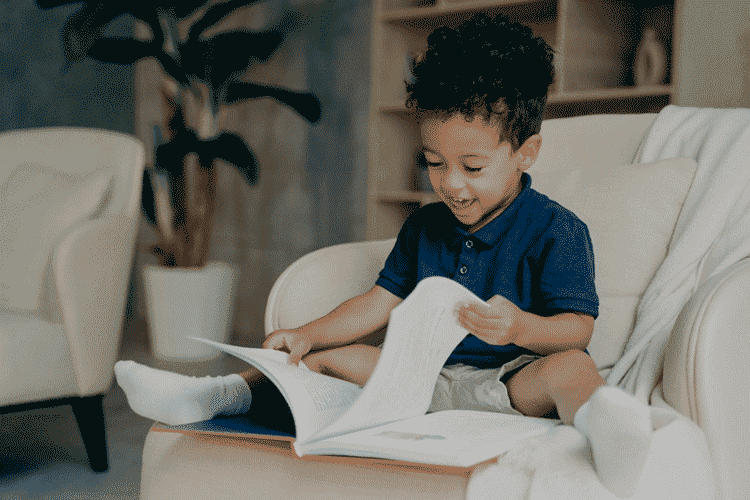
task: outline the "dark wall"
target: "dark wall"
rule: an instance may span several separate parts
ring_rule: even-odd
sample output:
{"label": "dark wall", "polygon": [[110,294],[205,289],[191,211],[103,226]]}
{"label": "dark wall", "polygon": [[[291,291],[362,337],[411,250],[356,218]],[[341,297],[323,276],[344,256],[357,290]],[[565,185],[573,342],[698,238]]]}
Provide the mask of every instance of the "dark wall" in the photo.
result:
{"label": "dark wall", "polygon": [[[78,3],[48,10],[39,9],[34,0],[0,0],[0,131],[49,126],[77,126],[102,128],[131,133],[134,125],[132,71],[130,66],[107,65],[90,60],[74,64],[68,74],[61,74],[64,63],[60,34],[65,20],[83,4]],[[114,36],[128,36],[132,34],[133,18],[123,16],[114,21],[105,33]]]}

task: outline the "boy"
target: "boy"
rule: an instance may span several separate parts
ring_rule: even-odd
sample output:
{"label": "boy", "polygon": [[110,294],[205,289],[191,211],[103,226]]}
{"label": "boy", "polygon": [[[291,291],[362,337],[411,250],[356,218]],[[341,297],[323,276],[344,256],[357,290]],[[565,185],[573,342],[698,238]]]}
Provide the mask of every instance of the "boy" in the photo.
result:
{"label": "boy", "polygon": [[[386,325],[390,313],[426,276],[441,275],[455,280],[489,303],[489,307],[461,306],[458,312],[459,323],[470,332],[445,363],[433,395],[430,411],[459,408],[512,413],[538,417],[557,414],[565,424],[572,424],[590,440],[598,476],[609,489],[620,496],[631,494],[643,467],[652,437],[649,409],[619,389],[606,387],[586,349],[598,311],[592,246],[586,226],[574,214],[534,190],[526,170],[533,165],[541,147],[540,129],[548,88],[554,77],[552,49],[526,27],[480,14],[454,29],[439,28],[429,36],[426,55],[414,65],[414,83],[407,83],[407,106],[415,109],[424,147],[420,154],[440,203],[429,204],[408,217],[373,289],[347,301],[326,316],[294,330],[279,330],[266,337],[263,347],[288,351],[290,364],[303,360],[311,370],[365,385],[381,353],[377,347],[352,343]],[[183,423],[249,411],[250,389],[262,377],[256,369],[228,377],[193,379],[121,361],[116,367],[117,378],[135,412],[168,423]]]}

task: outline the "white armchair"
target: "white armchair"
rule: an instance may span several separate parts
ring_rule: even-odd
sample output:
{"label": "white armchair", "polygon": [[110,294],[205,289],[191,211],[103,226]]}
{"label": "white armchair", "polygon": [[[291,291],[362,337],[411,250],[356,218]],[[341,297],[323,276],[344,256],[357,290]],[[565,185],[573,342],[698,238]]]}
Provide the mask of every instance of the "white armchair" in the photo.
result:
{"label": "white armchair", "polygon": [[72,406],[92,469],[102,472],[108,468],[102,400],[111,385],[120,342],[130,273],[139,223],[141,187],[144,163],[144,149],[140,141],[128,135],[104,130],[59,127],[22,130],[0,134],[0,358],[0,415],[35,408],[68,404]]}
{"label": "white armchair", "polygon": [[[688,194],[697,177],[699,152],[665,157],[674,159],[635,166],[657,114],[603,115],[545,121],[542,128],[543,146],[538,162],[529,170],[535,188],[573,210],[589,227],[595,252],[597,289],[601,304],[589,350],[604,378],[618,370],[637,324],[640,303],[652,283],[663,278],[657,271],[676,243],[671,240]],[[697,424],[707,436],[689,444],[704,452],[694,467],[681,469],[680,446],[687,446],[672,426],[655,440],[662,455],[647,470],[635,498],[655,498],[652,486],[663,493],[657,498],[713,498],[739,500],[750,490],[750,437],[747,424],[748,405],[746,364],[750,351],[746,330],[750,320],[750,264],[741,259],[704,283],[700,279],[664,343],[651,345],[654,355],[646,368],[664,380],[657,385],[667,403]],[[502,487],[487,488],[491,496],[479,495],[479,478],[467,473],[450,474],[427,468],[384,468],[362,464],[299,460],[288,450],[247,444],[241,438],[185,435],[152,430],[147,436],[143,457],[141,493],[143,499],[276,498],[281,499],[422,498],[564,498],[563,491],[550,497],[529,486],[534,478],[501,471],[499,463],[483,477],[499,474],[514,480]],[[295,327],[328,312],[344,300],[371,288],[395,240],[342,244],[311,253],[291,265],[275,283],[268,300],[265,323],[266,334],[276,329]],[[577,498],[611,498],[597,481],[590,457],[582,448],[573,458],[567,479],[579,482],[567,491]],[[706,223],[724,222],[708,219]]]}

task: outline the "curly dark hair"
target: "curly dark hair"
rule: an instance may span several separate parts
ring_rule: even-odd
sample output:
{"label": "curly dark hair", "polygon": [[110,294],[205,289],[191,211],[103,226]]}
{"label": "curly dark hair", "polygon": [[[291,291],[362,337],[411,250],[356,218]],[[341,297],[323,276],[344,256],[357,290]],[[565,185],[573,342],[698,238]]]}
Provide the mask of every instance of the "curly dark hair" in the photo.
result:
{"label": "curly dark hair", "polygon": [[455,28],[439,27],[428,36],[428,48],[424,55],[415,57],[413,63],[413,82],[405,82],[408,95],[406,105],[415,110],[418,120],[427,115],[448,119],[458,114],[470,121],[476,116],[480,116],[488,123],[497,123],[502,141],[508,140],[514,152],[530,137],[539,132],[547,99],[547,91],[554,78],[553,50],[542,38],[534,36],[531,28],[512,22],[505,16],[490,17],[482,13],[472,17]]}

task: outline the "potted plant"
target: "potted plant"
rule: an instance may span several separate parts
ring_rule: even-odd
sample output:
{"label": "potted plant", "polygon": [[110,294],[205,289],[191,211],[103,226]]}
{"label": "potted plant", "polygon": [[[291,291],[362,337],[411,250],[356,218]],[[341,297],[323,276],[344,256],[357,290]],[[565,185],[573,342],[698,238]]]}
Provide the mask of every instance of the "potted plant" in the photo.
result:
{"label": "potted plant", "polygon": [[[219,352],[185,339],[190,335],[212,338],[225,343],[228,339],[236,269],[224,263],[207,261],[215,204],[217,160],[222,159],[237,169],[249,185],[256,185],[258,177],[258,161],[241,136],[220,130],[219,119],[226,107],[248,99],[270,97],[292,108],[312,124],[321,117],[321,105],[316,95],[240,80],[248,68],[271,57],[298,20],[289,12],[271,29],[257,32],[244,30],[225,31],[209,36],[205,33],[235,10],[263,0],[229,0],[222,2],[211,0],[89,0],[68,18],[62,30],[62,42],[68,71],[72,65],[88,57],[107,63],[132,64],[141,59],[155,58],[169,79],[160,90],[168,111],[161,126],[154,126],[155,163],[144,175],[142,205],[146,219],[157,228],[158,242],[149,249],[158,258],[159,266],[144,266],[149,326],[154,352],[158,357],[190,359],[211,357]],[[148,25],[153,36],[147,40],[103,36],[103,32],[113,20],[123,14],[130,14]],[[64,0],[36,0],[42,10],[77,2]],[[196,18],[188,28],[186,36],[180,37],[178,26],[189,18]]]}

